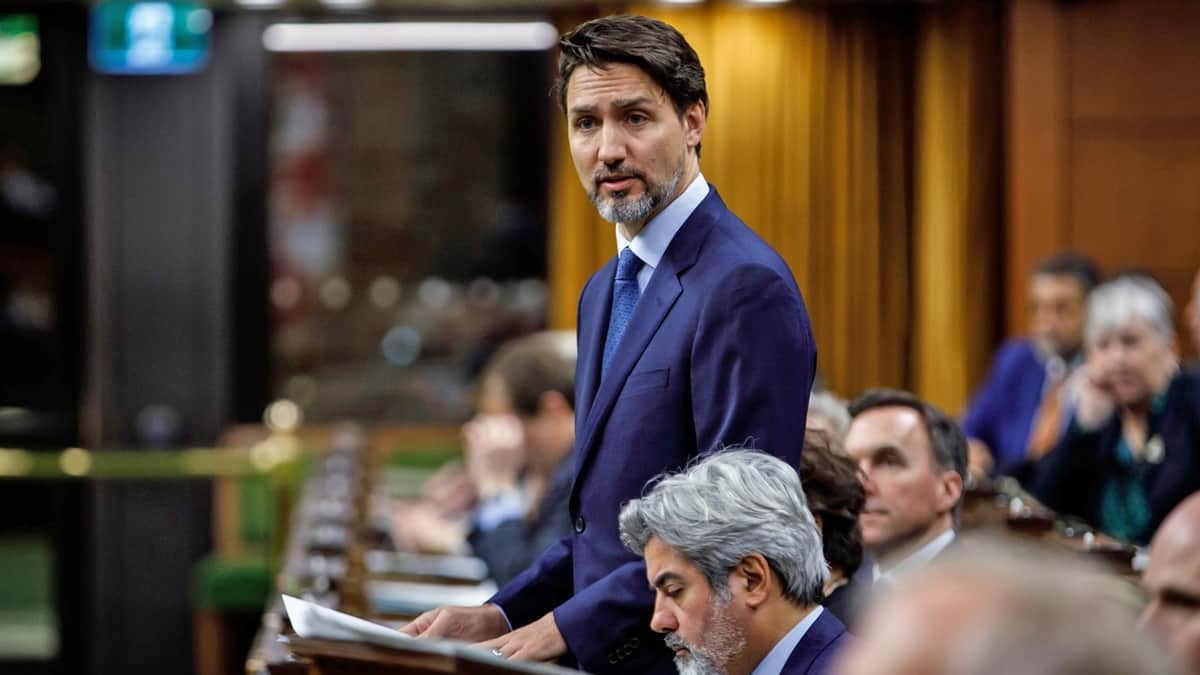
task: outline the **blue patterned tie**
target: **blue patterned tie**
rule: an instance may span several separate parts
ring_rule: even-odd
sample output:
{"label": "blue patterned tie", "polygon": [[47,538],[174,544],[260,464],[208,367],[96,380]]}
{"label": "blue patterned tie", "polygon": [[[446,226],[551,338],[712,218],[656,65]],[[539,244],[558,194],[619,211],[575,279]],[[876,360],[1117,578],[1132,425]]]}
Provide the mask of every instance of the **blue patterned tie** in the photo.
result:
{"label": "blue patterned tie", "polygon": [[620,253],[614,283],[612,306],[602,362],[602,376],[606,372],[612,358],[615,353],[638,301],[640,294],[637,278],[637,274],[644,264],[627,246]]}

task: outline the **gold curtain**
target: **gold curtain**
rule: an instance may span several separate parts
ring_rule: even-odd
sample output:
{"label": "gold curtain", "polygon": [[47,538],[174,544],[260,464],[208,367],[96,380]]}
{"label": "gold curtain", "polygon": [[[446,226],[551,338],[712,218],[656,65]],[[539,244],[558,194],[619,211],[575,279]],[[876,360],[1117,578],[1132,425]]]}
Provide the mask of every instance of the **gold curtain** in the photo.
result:
{"label": "gold curtain", "polygon": [[[942,380],[909,371],[911,367],[940,369],[913,349],[916,311],[913,264],[913,186],[920,183],[913,176],[911,54],[916,24],[906,10],[836,11],[788,6],[763,8],[718,5],[682,8],[637,4],[628,11],[657,17],[677,27],[698,51],[708,78],[711,110],[703,145],[702,171],[734,211],[782,254],[794,271],[808,304],[819,351],[819,369],[832,390],[849,397],[871,386],[906,387],[946,404]],[[565,328],[573,327],[578,294],[589,275],[615,253],[612,226],[600,220],[582,192],[567,150],[560,115],[558,121],[551,212],[552,324]]]}
{"label": "gold curtain", "polygon": [[994,29],[1001,19],[995,8],[982,2],[926,9],[918,30],[915,96],[915,212],[914,225],[915,273],[913,389],[950,411],[959,411],[987,366],[1000,317],[999,240],[1000,229],[999,44]]}

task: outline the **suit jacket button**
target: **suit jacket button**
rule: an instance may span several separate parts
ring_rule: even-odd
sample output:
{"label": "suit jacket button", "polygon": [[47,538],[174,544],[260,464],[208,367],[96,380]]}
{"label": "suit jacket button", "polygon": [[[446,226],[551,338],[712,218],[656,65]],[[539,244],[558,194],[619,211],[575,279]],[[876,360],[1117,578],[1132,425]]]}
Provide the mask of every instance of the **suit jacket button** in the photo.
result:
{"label": "suit jacket button", "polygon": [[576,533],[583,533],[586,527],[586,523],[583,517],[580,515],[575,518],[574,524],[574,528]]}
{"label": "suit jacket button", "polygon": [[610,655],[609,658],[609,663],[614,665],[618,662],[618,658],[614,655]]}

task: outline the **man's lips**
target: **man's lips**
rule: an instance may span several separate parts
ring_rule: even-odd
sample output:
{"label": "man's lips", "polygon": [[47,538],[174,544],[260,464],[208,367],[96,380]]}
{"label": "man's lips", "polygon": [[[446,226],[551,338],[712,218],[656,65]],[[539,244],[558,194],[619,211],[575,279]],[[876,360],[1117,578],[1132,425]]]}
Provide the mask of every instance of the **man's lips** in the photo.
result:
{"label": "man's lips", "polygon": [[601,181],[601,185],[612,191],[622,191],[631,187],[633,183],[634,179],[630,178],[625,178],[621,179],[606,179]]}

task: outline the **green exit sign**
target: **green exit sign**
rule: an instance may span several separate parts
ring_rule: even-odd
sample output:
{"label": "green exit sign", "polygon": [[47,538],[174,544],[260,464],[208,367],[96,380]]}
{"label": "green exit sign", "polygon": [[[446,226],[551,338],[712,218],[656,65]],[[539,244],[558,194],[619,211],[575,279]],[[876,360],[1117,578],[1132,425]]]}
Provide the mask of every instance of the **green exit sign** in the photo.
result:
{"label": "green exit sign", "polygon": [[19,85],[31,82],[37,75],[40,70],[40,46],[37,18],[32,15],[19,14],[15,15],[0,15],[0,85]]}

